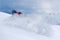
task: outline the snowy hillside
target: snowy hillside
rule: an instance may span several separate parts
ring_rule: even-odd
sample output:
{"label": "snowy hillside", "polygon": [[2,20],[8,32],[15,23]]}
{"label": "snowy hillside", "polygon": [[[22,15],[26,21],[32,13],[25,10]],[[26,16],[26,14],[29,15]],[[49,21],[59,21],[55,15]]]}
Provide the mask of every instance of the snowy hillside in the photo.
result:
{"label": "snowy hillside", "polygon": [[8,16],[12,16],[3,12],[0,12],[0,19],[1,17],[0,21],[5,20],[3,19],[10,17]]}
{"label": "snowy hillside", "polygon": [[49,36],[52,31],[52,30],[49,24],[46,22],[45,21],[42,17],[42,16],[38,14],[34,14],[24,15],[20,15],[20,16],[16,14],[15,15],[4,20],[5,24],[9,26],[9,25],[13,27],[21,28],[25,30],[27,30],[31,32],[33,32],[44,35]]}
{"label": "snowy hillside", "polygon": [[16,15],[12,16],[8,14],[6,14],[2,12],[0,12],[0,16],[1,14],[0,18],[2,19],[2,21],[0,20],[0,40],[60,40],[59,36],[60,38],[60,31],[59,33],[60,29],[59,24],[58,26],[56,25],[51,25],[45,22],[45,21],[42,17],[41,15],[37,14],[23,15],[20,16]]}

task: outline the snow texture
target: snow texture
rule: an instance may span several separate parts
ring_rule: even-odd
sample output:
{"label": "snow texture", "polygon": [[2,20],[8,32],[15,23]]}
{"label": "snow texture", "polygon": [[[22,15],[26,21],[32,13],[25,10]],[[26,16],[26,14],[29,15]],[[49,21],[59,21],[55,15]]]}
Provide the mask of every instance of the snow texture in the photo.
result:
{"label": "snow texture", "polygon": [[20,16],[15,14],[14,16],[8,15],[10,14],[5,14],[4,12],[0,12],[1,17],[0,15],[1,18],[0,23],[0,40],[60,40],[60,26],[58,25],[51,25],[46,23],[44,19],[41,18],[43,17],[37,14],[26,15],[22,15]]}
{"label": "snow texture", "polygon": [[52,30],[49,24],[46,22],[45,21],[41,16],[42,15],[36,14],[24,15],[18,15],[16,14],[4,20],[5,24],[9,26],[9,25],[13,27],[16,27],[21,28],[28,31],[33,32],[44,35],[49,36],[50,36],[50,35],[52,31],[50,30]]}

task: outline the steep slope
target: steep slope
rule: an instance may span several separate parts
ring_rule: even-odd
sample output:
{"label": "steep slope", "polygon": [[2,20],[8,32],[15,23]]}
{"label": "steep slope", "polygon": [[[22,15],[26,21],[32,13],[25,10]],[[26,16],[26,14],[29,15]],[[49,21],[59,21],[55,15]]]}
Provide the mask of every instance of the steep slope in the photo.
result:
{"label": "steep slope", "polygon": [[44,35],[49,36],[52,32],[52,30],[49,24],[46,23],[44,19],[43,19],[41,15],[37,14],[24,15],[20,15],[20,16],[16,14],[15,15],[8,18],[4,20],[5,25],[7,25],[13,27],[21,28],[28,31],[33,32]]}
{"label": "steep slope", "polygon": [[0,40],[50,40],[50,38],[48,38],[48,37],[37,34],[30,32],[28,32],[19,28],[17,28],[13,27],[0,24]]}
{"label": "steep slope", "polygon": [[11,16],[11,15],[8,14],[3,12],[0,12],[0,19],[1,17],[0,21],[2,21],[7,18]]}
{"label": "steep slope", "polygon": [[[13,20],[13,19],[9,19],[12,18],[12,16],[11,15],[5,14],[6,13],[0,12],[0,14],[3,19],[2,19],[2,21],[0,21],[0,40],[37,40],[38,39],[38,40],[43,40],[46,39],[46,40],[49,40],[49,38],[48,37],[42,36],[43,35],[36,34],[31,32],[27,32],[27,31],[23,30],[21,28],[18,28],[18,24],[16,28],[15,25],[14,26],[12,26],[13,25],[13,21],[10,20]],[[21,18],[18,16],[13,17],[14,18],[16,17],[16,18],[18,18],[17,20]],[[10,25],[10,21],[11,21],[12,24]],[[9,25],[4,23],[9,23]],[[21,16],[22,18],[24,17]],[[14,20],[16,20],[15,18]],[[5,16],[3,17],[3,16]],[[18,17],[19,17],[19,18]],[[8,20],[7,20],[8,19]],[[22,20],[21,21],[22,21]],[[8,21],[8,22],[7,21]],[[17,21],[18,22],[18,21]],[[28,27],[29,27],[29,26]]]}
{"label": "steep slope", "polygon": [[[17,15],[12,16],[4,13],[6,13],[0,12],[0,14],[1,16],[0,17],[4,19],[0,20],[0,40],[60,40],[60,26],[59,25],[52,25],[51,26],[49,25],[42,18],[40,15],[38,15],[37,14],[35,15],[35,14],[32,14],[32,15],[21,15],[21,16],[17,16]],[[32,28],[35,28],[36,27],[35,31],[39,28],[40,30],[38,32],[40,32],[41,34],[43,34],[43,33],[47,33],[45,34],[46,36],[43,35],[37,34],[36,33],[33,33],[33,29]],[[49,35],[53,35],[48,37],[46,34],[49,34],[50,33],[50,30],[52,34]],[[51,28],[50,27],[52,27],[53,30],[51,30]],[[44,28],[46,31],[43,31]],[[52,31],[55,33],[53,34]],[[36,25],[34,25],[34,22]],[[14,23],[16,23],[15,25]],[[31,29],[30,27],[32,27]],[[23,29],[25,29],[24,31]],[[32,30],[32,33],[31,30]],[[39,25],[39,27],[38,26]],[[26,31],[26,30],[28,30]],[[47,31],[47,30],[49,30]],[[39,20],[38,20],[39,19]],[[25,20],[25,21],[24,21]],[[26,24],[25,24],[26,23]],[[28,25],[28,26],[27,25]],[[41,29],[40,28],[41,28]],[[50,28],[50,29],[49,29]],[[30,30],[30,31],[29,31]]]}

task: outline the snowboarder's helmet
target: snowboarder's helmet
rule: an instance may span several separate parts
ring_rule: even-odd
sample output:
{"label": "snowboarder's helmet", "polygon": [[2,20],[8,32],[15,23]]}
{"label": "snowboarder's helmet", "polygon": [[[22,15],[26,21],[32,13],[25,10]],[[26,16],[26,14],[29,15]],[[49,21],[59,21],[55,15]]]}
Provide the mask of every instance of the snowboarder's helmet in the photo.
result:
{"label": "snowboarder's helmet", "polygon": [[12,10],[12,13],[16,13],[16,10]]}

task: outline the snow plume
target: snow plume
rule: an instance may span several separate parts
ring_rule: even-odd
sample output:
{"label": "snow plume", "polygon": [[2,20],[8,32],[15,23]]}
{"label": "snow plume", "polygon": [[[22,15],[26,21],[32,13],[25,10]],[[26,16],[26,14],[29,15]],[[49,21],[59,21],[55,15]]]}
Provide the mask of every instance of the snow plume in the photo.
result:
{"label": "snow plume", "polygon": [[25,15],[20,15],[20,16],[16,14],[13,16],[11,16],[11,17],[4,20],[5,24],[11,27],[14,27],[21,28],[28,31],[33,32],[44,35],[48,36],[52,33],[51,29],[52,30],[49,24],[46,23],[44,19],[43,19],[41,15],[37,14],[33,14]]}
{"label": "snow plume", "polygon": [[48,23],[56,25],[56,24],[60,24],[60,17],[59,19],[60,15],[60,1],[58,0],[37,0],[37,6],[34,7],[36,8],[35,13],[43,14],[41,15],[46,19]]}
{"label": "snow plume", "polygon": [[59,16],[60,18],[60,13],[51,13],[49,14],[45,14],[43,17],[45,18],[46,22],[54,25],[60,25],[60,20]]}

